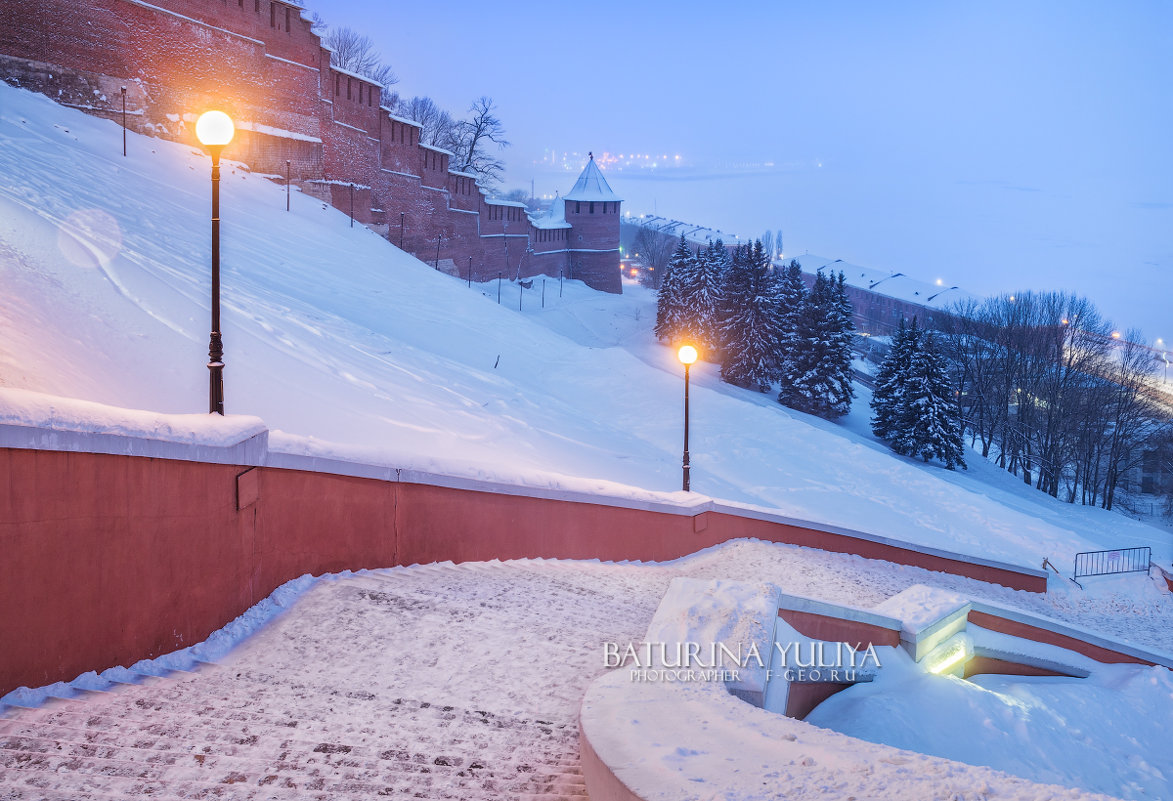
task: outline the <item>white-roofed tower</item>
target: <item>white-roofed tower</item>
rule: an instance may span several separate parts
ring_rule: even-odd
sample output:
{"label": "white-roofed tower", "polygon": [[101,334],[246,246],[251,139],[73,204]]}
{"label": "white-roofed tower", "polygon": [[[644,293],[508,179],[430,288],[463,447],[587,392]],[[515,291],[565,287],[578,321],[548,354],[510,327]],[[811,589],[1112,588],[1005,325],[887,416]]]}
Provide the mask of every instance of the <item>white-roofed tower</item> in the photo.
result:
{"label": "white-roofed tower", "polygon": [[615,293],[621,293],[619,240],[620,234],[620,211],[621,199],[614,193],[591,155],[573,188],[563,199],[565,221],[571,226],[568,252],[569,276],[583,281],[592,288]]}

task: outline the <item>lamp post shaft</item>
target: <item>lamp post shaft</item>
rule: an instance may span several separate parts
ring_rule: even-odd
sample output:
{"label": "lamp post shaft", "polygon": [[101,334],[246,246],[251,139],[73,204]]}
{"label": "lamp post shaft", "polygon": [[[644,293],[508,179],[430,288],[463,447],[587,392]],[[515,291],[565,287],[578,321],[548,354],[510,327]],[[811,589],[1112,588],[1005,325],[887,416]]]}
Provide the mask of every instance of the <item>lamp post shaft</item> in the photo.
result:
{"label": "lamp post shaft", "polygon": [[690,491],[690,466],[689,443],[689,426],[690,422],[689,417],[690,410],[689,397],[690,375],[690,365],[685,364],[684,440],[683,461],[683,491]]}
{"label": "lamp post shaft", "polygon": [[212,160],[212,206],[211,217],[212,239],[212,281],[211,332],[209,348],[209,413],[224,414],[223,366],[223,350],[220,320],[220,219],[219,196],[220,170],[220,147],[213,145],[210,149]]}
{"label": "lamp post shaft", "polygon": [[291,160],[286,160],[286,172],[287,206],[286,210],[290,212],[290,196],[291,164]]}
{"label": "lamp post shaft", "polygon": [[127,157],[127,141],[126,98],[127,90],[125,86],[120,88],[122,104],[122,127],[123,149],[123,156]]}

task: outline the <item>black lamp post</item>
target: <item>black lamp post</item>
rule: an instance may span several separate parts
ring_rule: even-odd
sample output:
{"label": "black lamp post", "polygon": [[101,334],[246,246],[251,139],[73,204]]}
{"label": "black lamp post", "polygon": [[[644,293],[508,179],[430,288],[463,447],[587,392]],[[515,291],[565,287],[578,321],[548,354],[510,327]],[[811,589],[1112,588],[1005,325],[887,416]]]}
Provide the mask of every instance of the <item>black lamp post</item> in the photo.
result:
{"label": "black lamp post", "polygon": [[685,368],[684,419],[683,480],[683,491],[690,491],[689,419],[690,411],[689,404],[690,366],[698,359],[698,353],[696,348],[690,345],[683,345],[678,352],[678,358]]}
{"label": "black lamp post", "polygon": [[127,157],[127,138],[126,103],[126,98],[127,88],[123,85],[120,89],[122,104],[122,117],[123,151],[123,156]]}
{"label": "black lamp post", "polygon": [[217,110],[203,113],[197,121],[196,130],[197,138],[209,151],[212,161],[211,181],[212,185],[212,208],[211,215],[212,237],[212,281],[211,332],[209,348],[209,412],[224,415],[223,365],[223,350],[220,321],[220,219],[219,208],[220,156],[222,149],[233,139],[234,127],[232,120],[224,113]]}

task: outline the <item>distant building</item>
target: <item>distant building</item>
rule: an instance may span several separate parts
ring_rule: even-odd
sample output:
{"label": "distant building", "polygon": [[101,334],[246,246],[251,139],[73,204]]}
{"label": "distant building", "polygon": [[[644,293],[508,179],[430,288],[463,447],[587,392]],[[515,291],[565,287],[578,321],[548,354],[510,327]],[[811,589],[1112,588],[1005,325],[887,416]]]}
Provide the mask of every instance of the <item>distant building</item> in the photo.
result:
{"label": "distant building", "polygon": [[451,153],[420,142],[420,124],[398,117],[380,105],[381,87],[365,77],[330,65],[330,55],[299,6],[283,0],[40,0],[6,0],[0,7],[0,68],[7,83],[42,92],[62,104],[121,120],[124,86],[128,128],[196,145],[193,122],[201,111],[217,107],[233,117],[239,133],[223,155],[278,180],[288,177],[303,190],[346,212],[438,269],[465,278],[526,277],[541,273],[577,278],[598,289],[619,293],[619,200],[591,158],[560,209],[530,219],[523,204],[489,198],[474,176],[450,168]]}

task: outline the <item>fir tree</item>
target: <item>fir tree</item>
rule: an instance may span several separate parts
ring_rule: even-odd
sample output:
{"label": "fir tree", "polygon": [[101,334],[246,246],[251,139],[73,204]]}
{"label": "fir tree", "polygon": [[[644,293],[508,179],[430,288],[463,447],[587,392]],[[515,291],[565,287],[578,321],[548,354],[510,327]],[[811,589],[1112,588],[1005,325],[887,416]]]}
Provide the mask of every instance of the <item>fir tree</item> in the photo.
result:
{"label": "fir tree", "polygon": [[778,316],[778,378],[785,390],[785,377],[793,374],[794,354],[799,350],[799,323],[802,313],[802,307],[806,302],[806,284],[802,283],[802,267],[792,258],[774,282],[774,304],[775,312]]}
{"label": "fir tree", "polygon": [[722,282],[723,313],[721,329],[722,351],[721,374],[723,380],[738,386],[768,391],[776,372],[777,319],[771,300],[771,276],[760,242],[753,246],[738,246]]}
{"label": "fir tree", "polygon": [[928,461],[934,458],[942,461],[950,471],[959,465],[965,467],[957,401],[950,384],[946,364],[931,333],[926,332],[910,352],[907,370],[891,436],[891,445],[896,452]]}
{"label": "fir tree", "polygon": [[873,414],[871,425],[872,431],[878,438],[890,440],[897,427],[899,412],[902,406],[905,379],[908,375],[911,352],[919,345],[920,331],[915,317],[910,328],[902,318],[897,332],[892,339],[890,349],[877,374],[872,399],[870,404]]}
{"label": "fir tree", "polygon": [[657,314],[654,332],[658,339],[672,342],[680,337],[685,321],[685,311],[682,301],[682,285],[691,271],[690,267],[693,257],[682,234],[678,246],[668,263],[657,298]]}
{"label": "fir tree", "polygon": [[681,301],[687,321],[686,336],[706,354],[716,354],[720,341],[719,326],[721,314],[721,277],[725,260],[724,246],[717,243],[717,248],[712,244],[703,252],[698,251],[693,258],[689,269],[681,278]]}
{"label": "fir tree", "polygon": [[839,417],[849,411],[852,398],[850,340],[851,333],[850,305],[846,298],[844,280],[829,277],[820,270],[798,318],[796,349],[783,365],[782,386],[778,401],[798,410],[829,418]]}
{"label": "fir tree", "polygon": [[837,416],[849,412],[854,393],[852,382],[852,344],[854,328],[852,306],[846,292],[845,275],[841,270],[830,288],[833,311],[831,317],[828,335],[833,347],[833,369],[828,377],[832,392],[828,402],[833,414]]}

